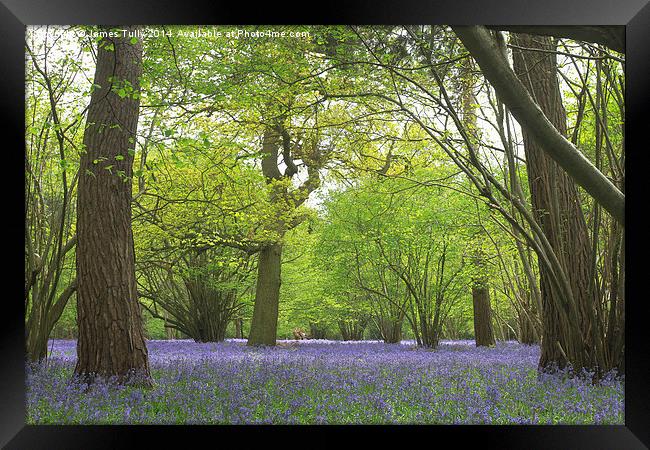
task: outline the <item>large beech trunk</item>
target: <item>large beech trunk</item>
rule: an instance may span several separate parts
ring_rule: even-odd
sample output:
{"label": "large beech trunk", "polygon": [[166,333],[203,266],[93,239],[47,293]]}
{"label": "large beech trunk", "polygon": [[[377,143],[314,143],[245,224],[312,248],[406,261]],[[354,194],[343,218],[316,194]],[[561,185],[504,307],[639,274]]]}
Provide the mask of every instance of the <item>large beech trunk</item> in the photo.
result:
{"label": "large beech trunk", "polygon": [[495,346],[495,341],[491,317],[489,290],[484,286],[478,284],[472,287],[472,292],[474,315],[474,322],[475,340],[476,346]]}
{"label": "large beech trunk", "polygon": [[[554,366],[564,367],[569,362],[577,369],[593,365],[594,361],[590,348],[593,327],[591,315],[594,299],[590,294],[590,240],[576,185],[563,169],[545,153],[526,127],[522,127],[531,197],[535,216],[559,261],[559,267],[553,268],[558,274],[563,273],[569,283],[571,298],[561,292],[552,281],[549,267],[540,263],[540,288],[542,300],[542,316],[543,332],[539,365],[542,369]],[[513,35],[513,43],[519,47],[535,49],[540,51],[525,51],[514,49],[513,54],[514,72],[548,119],[561,135],[566,136],[566,114],[562,103],[556,71],[555,40],[545,36]],[[572,310],[571,303],[576,306],[577,316]],[[567,322],[566,315],[573,319]]]}
{"label": "large beech trunk", "polygon": [[148,384],[150,380],[148,358],[136,285],[134,247],[131,223],[131,182],[134,144],[139,112],[139,100],[129,95],[132,87],[138,93],[142,62],[142,45],[139,41],[133,45],[128,37],[102,39],[98,48],[94,90],[90,101],[84,138],[85,151],[80,159],[77,205],[77,314],[78,332],[76,373],[91,380],[96,376],[116,376],[123,381],[135,371],[142,377],[141,382]]}
{"label": "large beech trunk", "polygon": [[259,254],[258,269],[258,275],[253,316],[247,345],[252,346],[266,345],[274,346],[276,342],[281,276],[281,266],[282,244],[276,243],[262,249]]}
{"label": "large beech trunk", "polygon": [[[265,345],[274,346],[276,338],[281,275],[282,238],[287,231],[300,223],[302,219],[293,219],[287,223],[283,213],[296,210],[306,200],[311,192],[320,186],[319,169],[324,161],[316,140],[308,144],[292,137],[281,121],[263,131],[261,169],[270,189],[270,201],[277,209],[276,223],[267,230],[277,235],[277,241],[264,247],[259,254],[257,287],[254,310],[248,342],[248,346]],[[292,158],[300,153],[300,158],[307,169],[308,178],[297,188],[289,191],[288,187],[293,176],[298,173],[298,167]],[[280,149],[282,153],[283,163],[286,167],[283,173],[278,165]],[[281,180],[288,181],[288,184],[277,182]]]}

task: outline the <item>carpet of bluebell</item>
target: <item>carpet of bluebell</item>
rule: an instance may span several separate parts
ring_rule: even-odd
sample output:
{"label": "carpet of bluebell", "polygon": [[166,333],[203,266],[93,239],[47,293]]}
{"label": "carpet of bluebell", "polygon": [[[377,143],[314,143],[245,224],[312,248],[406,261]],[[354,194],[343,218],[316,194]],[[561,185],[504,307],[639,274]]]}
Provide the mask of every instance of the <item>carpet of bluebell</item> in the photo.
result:
{"label": "carpet of bluebell", "polygon": [[417,349],[411,341],[395,344],[367,341],[350,343],[333,341],[281,341],[276,348],[249,348],[240,340],[202,344],[185,340],[148,342],[154,387],[148,389],[118,384],[113,380],[101,380],[89,386],[72,377],[76,355],[74,341],[58,340],[50,342],[51,355],[44,363],[27,366],[27,422],[31,424],[408,424],[624,424],[624,379],[612,373],[595,385],[586,377],[570,377],[563,373],[537,375],[539,347],[522,345],[514,342],[499,342],[495,348],[476,348],[472,341],[445,341],[435,350]]}

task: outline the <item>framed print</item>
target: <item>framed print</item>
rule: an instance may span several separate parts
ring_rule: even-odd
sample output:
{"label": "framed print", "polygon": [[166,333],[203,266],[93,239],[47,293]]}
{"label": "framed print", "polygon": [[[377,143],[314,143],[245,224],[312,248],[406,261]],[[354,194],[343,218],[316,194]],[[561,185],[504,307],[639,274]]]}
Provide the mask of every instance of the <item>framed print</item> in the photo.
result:
{"label": "framed print", "polygon": [[3,446],[10,448],[114,448],[186,441],[198,437],[218,441],[224,432],[247,444],[247,437],[261,433],[298,437],[305,446],[319,433],[394,435],[402,444],[413,434],[499,448],[646,448],[650,445],[646,314],[644,298],[644,127],[647,120],[650,7],[642,0],[621,3],[481,1],[326,4],[314,16],[299,5],[149,2],[23,2],[4,0],[0,30],[6,158],[7,227],[24,238],[8,238],[12,254],[24,255],[24,275],[8,276],[3,337]]}

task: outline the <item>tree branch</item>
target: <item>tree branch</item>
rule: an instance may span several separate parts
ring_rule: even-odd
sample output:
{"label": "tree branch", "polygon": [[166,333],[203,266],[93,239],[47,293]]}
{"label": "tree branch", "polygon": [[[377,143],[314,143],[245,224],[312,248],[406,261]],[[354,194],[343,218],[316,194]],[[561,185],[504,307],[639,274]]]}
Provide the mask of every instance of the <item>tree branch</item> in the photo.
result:
{"label": "tree branch", "polygon": [[535,35],[550,36],[600,44],[621,53],[625,53],[625,26],[525,26],[515,26],[502,25],[500,26],[487,26],[490,30],[505,31]]}
{"label": "tree branch", "polygon": [[548,155],[561,167],[620,223],[624,224],[625,197],[610,180],[605,177],[576,147],[558,132],[531,97],[503,57],[495,41],[484,26],[459,26],[452,28],[478,63],[485,77],[492,85],[497,93],[519,123],[533,136]]}

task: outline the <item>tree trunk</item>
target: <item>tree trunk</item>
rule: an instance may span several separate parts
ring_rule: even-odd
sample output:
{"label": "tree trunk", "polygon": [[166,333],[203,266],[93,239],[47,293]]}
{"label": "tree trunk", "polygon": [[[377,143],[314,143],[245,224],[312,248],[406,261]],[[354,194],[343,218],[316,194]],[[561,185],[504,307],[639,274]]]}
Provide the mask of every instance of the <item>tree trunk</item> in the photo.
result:
{"label": "tree trunk", "polygon": [[[495,346],[495,341],[491,318],[489,290],[487,283],[487,278],[483,272],[484,260],[484,256],[480,250],[476,250],[474,255],[473,262],[480,274],[474,281],[472,288],[472,292],[474,315],[474,326],[476,346]],[[463,62],[463,70],[461,94],[463,118],[463,124],[472,140],[476,140],[476,124],[477,120],[476,113],[476,98],[474,92],[474,88],[473,65],[470,57]]]}
{"label": "tree trunk", "polygon": [[472,292],[474,315],[474,326],[476,346],[495,346],[495,341],[491,318],[489,290],[484,286],[478,284],[473,286]]}
{"label": "tree trunk", "polygon": [[555,26],[523,25],[502,25],[498,26],[487,26],[487,28],[494,30],[508,31],[514,33],[522,33],[536,35],[549,36],[601,44],[621,53],[625,53],[625,27],[618,25],[610,26]]}
{"label": "tree trunk", "polygon": [[[281,268],[282,238],[288,230],[298,225],[302,219],[292,220],[287,223],[284,215],[296,209],[305,202],[310,193],[321,185],[319,171],[324,161],[316,140],[309,145],[299,144],[296,139],[292,141],[289,133],[280,120],[274,127],[269,127],[265,130],[262,141],[262,171],[267,184],[271,188],[270,201],[277,209],[276,223],[267,230],[277,235],[277,241],[261,250],[259,257],[258,274],[254,311],[247,345],[275,345],[277,326]],[[300,158],[307,169],[307,179],[297,188],[290,192],[286,183],[278,183],[278,179],[288,181],[290,186],[293,175],[298,174],[298,167],[292,160],[298,150]],[[283,174],[278,165],[278,159],[281,145],[283,163],[286,167]]]}
{"label": "tree trunk", "polygon": [[[531,61],[541,63],[539,70],[534,64],[529,66],[530,71],[515,68],[517,75],[513,73],[487,28],[480,26],[454,26],[453,29],[476,60],[485,76],[501,99],[525,131],[529,141],[536,140],[536,151],[550,157],[558,164],[619,222],[624,224],[625,195],[603,174],[566,138],[566,123],[559,128],[555,111],[549,111],[551,115],[546,114],[545,106],[556,104],[556,98],[553,92],[547,91],[554,96],[549,99],[535,95],[535,90],[543,87],[538,83],[531,91],[531,80],[543,78],[550,80],[548,71],[549,65],[555,65],[555,53],[523,52],[513,48],[513,56],[527,54]],[[555,51],[555,46],[550,44],[552,38],[528,36],[516,46],[524,47],[523,43],[535,41],[546,44],[541,44],[546,50]],[[557,88],[556,72],[552,72],[555,85]],[[540,44],[532,48],[540,49]]]}
{"label": "tree trunk", "polygon": [[279,299],[281,280],[281,266],[282,244],[276,242],[260,251],[258,265],[258,275],[253,316],[247,345],[251,346],[260,345],[274,346],[276,342]]}
{"label": "tree trunk", "polygon": [[327,339],[327,329],[321,325],[317,323],[313,322],[310,322],[309,327],[310,325],[310,338],[313,339]]}
{"label": "tree trunk", "polygon": [[[588,364],[590,357],[589,353],[590,335],[592,331],[590,314],[594,299],[590,297],[590,248],[588,232],[577,189],[572,179],[545,152],[524,125],[522,129],[531,196],[535,217],[539,223],[555,254],[560,265],[556,270],[567,278],[573,298],[569,298],[554,288],[549,267],[540,263],[540,288],[542,300],[542,314],[543,332],[541,348],[540,368],[544,369],[555,365],[562,367],[571,362],[575,369]],[[542,51],[531,51],[513,50],[514,72],[545,115],[561,135],[566,136],[566,116],[561,97],[556,71],[555,42],[552,38],[526,35],[512,35],[513,43],[518,46]],[[572,302],[577,308],[579,317],[573,317],[573,323],[579,323],[579,330],[571,330],[562,319],[560,308]]]}
{"label": "tree trunk", "polygon": [[163,310],[164,326],[167,341],[168,340],[176,339],[176,335],[177,333],[176,329],[169,325],[168,321],[169,317],[169,313],[165,310]]}
{"label": "tree trunk", "polygon": [[76,291],[77,281],[73,280],[57,299],[55,303],[48,308],[35,308],[30,319],[26,325],[27,337],[26,348],[29,361],[37,362],[47,357],[48,350],[47,346],[49,338],[65,307],[69,299]]}
{"label": "tree trunk", "polygon": [[98,50],[93,92],[88,110],[87,123],[83,141],[85,149],[80,158],[77,205],[77,312],[78,332],[76,373],[91,381],[96,376],[116,376],[123,382],[136,371],[145,385],[150,383],[148,355],[144,337],[140,306],[137,293],[133,236],[131,227],[132,171],[135,137],[139,113],[139,97],[130,95],[139,92],[139,80],[142,64],[142,45],[140,41],[132,45],[129,37],[101,38]]}
{"label": "tree trunk", "polygon": [[385,318],[380,318],[378,325],[382,338],[385,343],[400,343],[402,338],[402,318],[397,319]]}
{"label": "tree trunk", "polygon": [[539,339],[534,325],[526,314],[519,314],[518,318],[519,324],[519,333],[518,340],[521,344],[525,344],[530,345],[539,343]]}
{"label": "tree trunk", "polygon": [[235,338],[239,339],[243,339],[243,319],[239,318],[237,320],[236,318],[234,322],[235,326]]}
{"label": "tree trunk", "polygon": [[348,321],[342,320],[338,322],[341,334],[344,341],[355,341],[362,340],[366,324],[366,319],[361,319],[359,320]]}

